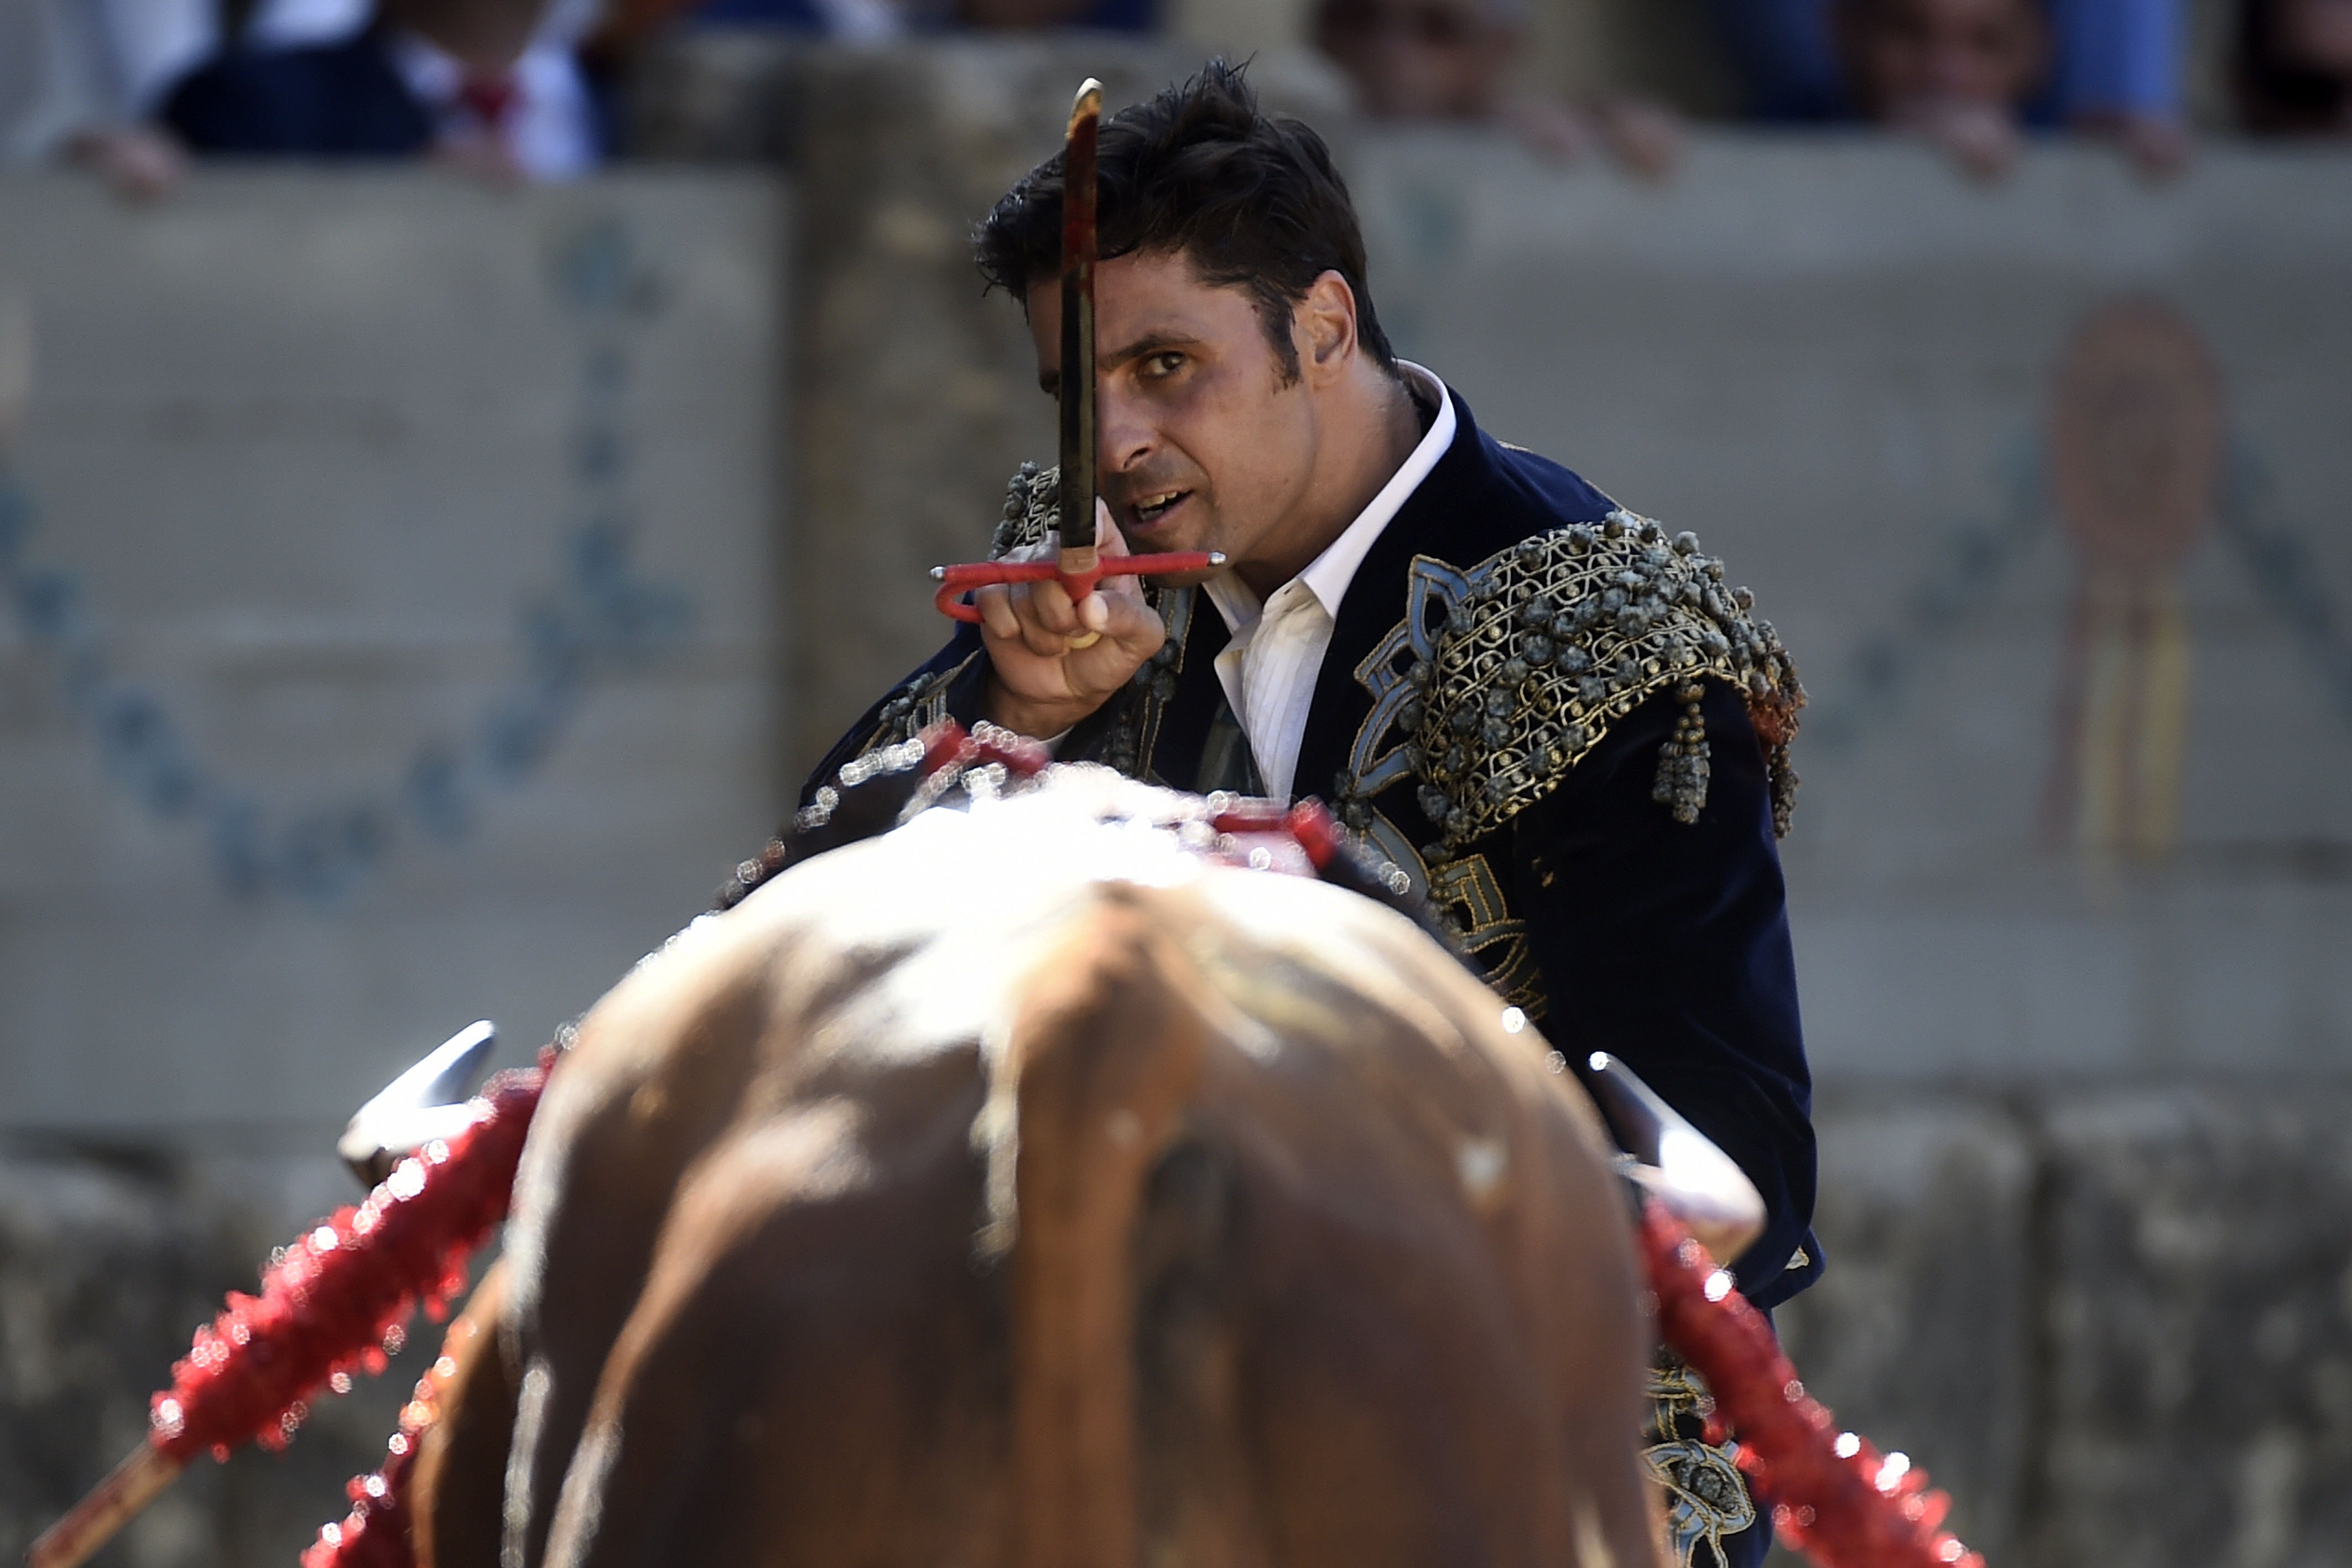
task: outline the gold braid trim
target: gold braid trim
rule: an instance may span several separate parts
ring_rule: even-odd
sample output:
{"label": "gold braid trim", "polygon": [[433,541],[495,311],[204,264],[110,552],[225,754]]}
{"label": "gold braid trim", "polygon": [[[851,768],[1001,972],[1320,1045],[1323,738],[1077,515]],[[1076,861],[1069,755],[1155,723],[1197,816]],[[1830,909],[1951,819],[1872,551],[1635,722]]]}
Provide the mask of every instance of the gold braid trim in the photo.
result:
{"label": "gold braid trim", "polygon": [[990,555],[992,559],[1002,559],[1015,549],[1042,543],[1048,532],[1058,528],[1059,466],[1041,469],[1034,461],[1025,461],[1009,480],[1001,519],[994,532]]}
{"label": "gold braid trim", "polygon": [[1642,1433],[1643,1465],[1664,1495],[1669,1563],[1675,1568],[1717,1568],[1728,1561],[1726,1540],[1756,1524],[1759,1514],[1744,1474],[1737,1468],[1732,1446],[1707,1443],[1704,1430],[1715,1402],[1697,1375],[1663,1344],[1655,1352],[1647,1378],[1652,1414]]}
{"label": "gold braid trim", "polygon": [[1740,689],[1768,758],[1776,834],[1786,835],[1797,782],[1787,755],[1805,698],[1793,664],[1769,622],[1752,617],[1749,591],[1724,586],[1724,570],[1686,531],[1668,539],[1657,523],[1620,509],[1599,524],[1577,524],[1533,537],[1465,570],[1424,555],[1412,566],[1407,618],[1356,671],[1376,697],[1374,713],[1351,758],[1350,795],[1361,800],[1407,773],[1418,778],[1420,808],[1442,833],[1441,854],[1454,854],[1546,794],[1627,715],[1656,692],[1674,691],[1685,711],[1661,752],[1654,797],[1682,822],[1696,822],[1706,800],[1709,767],[1700,702],[1709,676]]}
{"label": "gold braid trim", "polygon": [[981,654],[976,652],[952,666],[910,678],[880,706],[877,727],[860,746],[856,754],[861,757],[911,740],[945,716],[950,689]]}

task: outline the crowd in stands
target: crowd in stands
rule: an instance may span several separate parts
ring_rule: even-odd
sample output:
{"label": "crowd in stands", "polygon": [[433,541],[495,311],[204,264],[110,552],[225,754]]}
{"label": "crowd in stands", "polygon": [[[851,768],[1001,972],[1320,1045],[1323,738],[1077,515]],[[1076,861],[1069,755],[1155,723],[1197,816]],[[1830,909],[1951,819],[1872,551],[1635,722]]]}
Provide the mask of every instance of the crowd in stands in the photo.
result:
{"label": "crowd in stands", "polygon": [[[79,160],[132,193],[167,186],[190,157],[437,158],[494,179],[562,179],[595,167],[614,143],[612,106],[631,59],[672,27],[756,26],[864,43],[942,29],[1160,29],[1186,0],[0,0],[0,163]],[[2108,140],[2144,172],[2162,176],[2187,159],[2189,6],[2227,7],[2228,131],[2264,136],[2352,136],[2352,0],[1686,0],[1736,81],[1738,114],[1767,124],[1874,124],[1928,141],[1977,175],[1999,173],[2031,137],[2074,135]],[[1570,92],[1529,78],[1529,35],[1554,22],[1605,37],[1617,12],[1660,0],[1300,0],[1299,29],[1375,118],[1501,123],[1544,155],[1566,161],[1598,152],[1654,176],[1672,169],[1690,108],[1633,78]]]}

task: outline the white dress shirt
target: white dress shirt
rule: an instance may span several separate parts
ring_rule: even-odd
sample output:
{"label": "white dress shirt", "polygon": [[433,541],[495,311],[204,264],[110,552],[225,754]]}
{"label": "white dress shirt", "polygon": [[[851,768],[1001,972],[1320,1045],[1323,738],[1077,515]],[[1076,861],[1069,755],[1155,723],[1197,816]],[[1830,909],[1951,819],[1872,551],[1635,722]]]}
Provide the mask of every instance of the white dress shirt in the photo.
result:
{"label": "white dress shirt", "polygon": [[1230,570],[1204,582],[1203,591],[1226,622],[1232,637],[1213,664],[1228,701],[1250,743],[1262,784],[1270,797],[1286,801],[1292,794],[1300,745],[1311,699],[1344,595],[1369,549],[1451,445],[1458,423],[1449,392],[1433,374],[1418,365],[1400,361],[1400,370],[1424,399],[1436,402],[1437,415],[1408,458],[1355,519],[1315,560],[1263,602]]}
{"label": "white dress shirt", "polygon": [[487,125],[460,99],[467,74],[458,61],[419,37],[404,33],[394,37],[392,53],[394,67],[433,121],[438,141],[451,144],[495,138],[527,178],[539,181],[573,180],[593,172],[596,157],[593,116],[585,84],[569,45],[538,36],[510,70],[509,83],[514,96],[499,124]]}
{"label": "white dress shirt", "polygon": [[[402,31],[393,35],[392,63],[432,121],[438,140],[458,143],[496,137],[525,176],[538,181],[563,181],[593,172],[598,153],[592,105],[576,58],[576,45],[593,26],[604,8],[599,0],[552,0],[542,13],[525,52],[511,68],[512,99],[499,125],[486,126],[459,98],[466,73],[458,62],[422,38]],[[356,36],[378,11],[374,0],[258,0],[247,30],[249,40],[262,47],[282,48],[335,43]],[[119,3],[152,4],[155,0],[115,0]]]}

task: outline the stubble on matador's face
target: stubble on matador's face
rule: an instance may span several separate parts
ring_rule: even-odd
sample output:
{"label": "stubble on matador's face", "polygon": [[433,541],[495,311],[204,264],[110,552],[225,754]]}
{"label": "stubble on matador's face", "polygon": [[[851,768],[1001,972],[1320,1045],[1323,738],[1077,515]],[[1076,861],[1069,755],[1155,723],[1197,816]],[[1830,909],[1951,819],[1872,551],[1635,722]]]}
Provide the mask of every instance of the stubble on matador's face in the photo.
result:
{"label": "stubble on matador's face", "polygon": [[[1255,298],[1244,287],[1205,285],[1182,256],[1154,253],[1123,256],[1099,264],[1096,286],[1099,488],[1129,547],[1139,552],[1213,549],[1241,561],[1276,527],[1304,489],[1312,457],[1312,429],[1301,388],[1286,376],[1265,333]],[[1060,302],[1058,281],[1048,278],[1033,287],[1025,298],[1042,386],[1055,393],[1058,378]]]}

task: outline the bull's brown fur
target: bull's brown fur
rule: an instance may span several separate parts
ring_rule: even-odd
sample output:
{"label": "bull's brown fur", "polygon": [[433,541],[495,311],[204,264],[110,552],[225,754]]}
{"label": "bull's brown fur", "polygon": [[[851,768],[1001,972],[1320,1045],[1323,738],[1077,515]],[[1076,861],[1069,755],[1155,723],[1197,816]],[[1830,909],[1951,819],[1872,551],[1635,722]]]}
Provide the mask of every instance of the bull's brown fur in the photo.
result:
{"label": "bull's brown fur", "polygon": [[1213,1045],[1210,1026],[1181,989],[1186,967],[1129,889],[1109,892],[1100,921],[1080,926],[1042,969],[1015,1022],[1004,1067],[1016,1084],[1017,1239],[1011,1261],[1015,1559],[1026,1568],[1132,1568],[1138,1537],[1136,1403],[1137,1283],[1130,1256],[1147,1177],[1178,1133]]}
{"label": "bull's brown fur", "polygon": [[[508,1294],[474,1354],[512,1359],[463,1383],[463,1435],[422,1472],[420,1546],[429,1568],[538,1564],[963,1564],[996,1568],[1526,1563],[1641,1568],[1655,1560],[1634,1447],[1642,1343],[1633,1266],[1596,1121],[1484,989],[1403,920],[1321,885],[1224,872],[1170,888],[1073,874],[998,896],[982,917],[887,901],[906,870],[887,840],[813,861],[633,976],[591,1015],[539,1114],[510,1229]],[[961,853],[952,827],[921,851],[981,888],[1003,868]],[[492,1433],[510,1429],[499,1485],[482,1484]]]}
{"label": "bull's brown fur", "polygon": [[485,1275],[446,1339],[444,1352],[458,1363],[456,1373],[442,1385],[438,1419],[424,1431],[410,1483],[417,1497],[433,1499],[435,1507],[414,1513],[413,1542],[419,1563],[496,1563],[498,1555],[505,1466],[510,1442],[517,1383],[510,1356],[503,1348],[499,1326],[507,1297],[505,1265],[496,1263]]}

